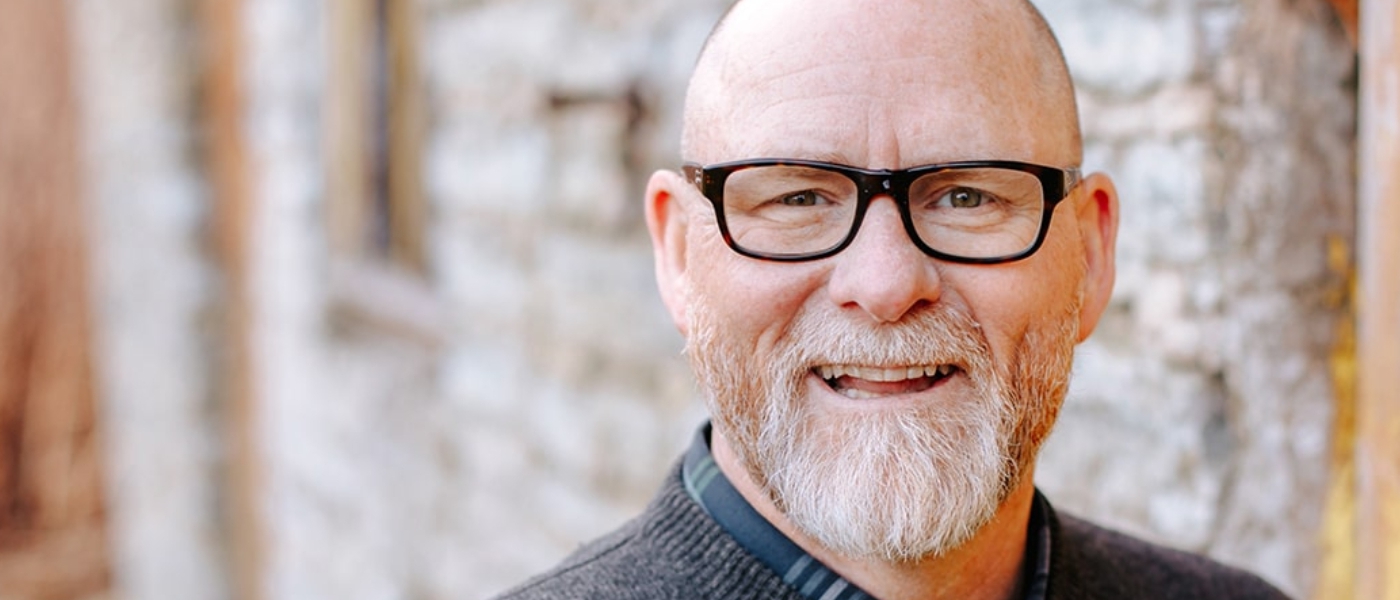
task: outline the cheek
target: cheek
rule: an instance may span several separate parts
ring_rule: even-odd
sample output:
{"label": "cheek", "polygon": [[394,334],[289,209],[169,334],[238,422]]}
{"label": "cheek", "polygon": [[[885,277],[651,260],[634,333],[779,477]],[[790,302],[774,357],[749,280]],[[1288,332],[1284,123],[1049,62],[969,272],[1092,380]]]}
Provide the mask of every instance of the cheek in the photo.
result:
{"label": "cheek", "polygon": [[741,256],[731,250],[716,235],[706,239],[692,240],[688,281],[690,302],[705,305],[714,317],[722,335],[730,336],[730,344],[765,356],[783,335],[804,304],[815,297],[822,287],[821,269],[819,263],[783,263],[756,260]]}
{"label": "cheek", "polygon": [[1035,255],[1023,261],[995,266],[975,266],[953,270],[944,276],[947,285],[956,288],[976,322],[980,324],[999,364],[1007,365],[1013,359],[1027,331],[1036,325],[1058,321],[1077,306],[1084,272],[1082,252],[1070,243],[1073,232],[1052,231],[1052,235]]}

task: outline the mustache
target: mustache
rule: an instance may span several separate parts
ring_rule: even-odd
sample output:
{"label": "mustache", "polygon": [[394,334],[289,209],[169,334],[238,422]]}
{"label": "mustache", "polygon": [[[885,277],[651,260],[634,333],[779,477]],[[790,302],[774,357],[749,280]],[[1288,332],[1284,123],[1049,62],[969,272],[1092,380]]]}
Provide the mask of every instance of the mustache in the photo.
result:
{"label": "mustache", "polygon": [[819,314],[817,309],[805,308],[776,342],[783,355],[779,363],[793,366],[804,371],[823,365],[846,364],[889,367],[949,364],[970,372],[985,370],[991,365],[991,348],[981,328],[964,309],[946,305],[924,307],[895,323],[868,325],[840,315]]}

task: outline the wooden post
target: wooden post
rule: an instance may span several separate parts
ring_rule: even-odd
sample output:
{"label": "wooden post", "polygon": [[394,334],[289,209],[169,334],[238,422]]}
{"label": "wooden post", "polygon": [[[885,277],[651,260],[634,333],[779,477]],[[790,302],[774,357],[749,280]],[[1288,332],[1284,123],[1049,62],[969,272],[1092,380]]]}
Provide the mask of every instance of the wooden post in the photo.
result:
{"label": "wooden post", "polygon": [[259,456],[255,444],[257,415],[250,349],[249,231],[252,203],[251,182],[246,135],[243,47],[245,4],[239,0],[203,0],[201,33],[205,44],[202,114],[204,118],[206,167],[213,191],[212,230],[213,255],[223,276],[220,334],[222,355],[216,372],[226,440],[227,464],[225,524],[234,597],[243,600],[257,600],[262,597],[263,520],[259,506],[261,479]]}
{"label": "wooden post", "polygon": [[1400,11],[1393,0],[1362,0],[1360,21],[1359,166],[1357,255],[1358,267],[1357,310],[1357,432],[1356,455],[1357,481],[1357,597],[1372,600],[1400,600],[1400,36]]}
{"label": "wooden post", "polygon": [[105,595],[110,578],[101,477],[101,446],[94,399],[85,212],[81,197],[78,122],[72,76],[68,3],[45,0],[0,0],[0,171],[0,595],[9,598],[75,598]]}
{"label": "wooden post", "polygon": [[327,215],[331,249],[338,259],[354,262],[387,262],[412,273],[425,270],[424,235],[426,215],[421,188],[422,93],[418,61],[418,8],[414,0],[338,0],[328,6],[329,36],[331,58],[326,97]]}
{"label": "wooden post", "polygon": [[390,225],[390,257],[399,265],[421,274],[426,268],[425,244],[426,210],[421,188],[422,103],[423,96],[418,64],[418,9],[415,0],[387,0],[385,11],[386,50],[389,67],[387,134],[389,141],[387,201]]}
{"label": "wooden post", "polygon": [[373,141],[371,91],[372,28],[375,16],[371,0],[337,0],[327,5],[329,66],[325,105],[325,140],[327,189],[326,204],[329,243],[335,256],[357,258],[365,253],[372,218],[371,145]]}

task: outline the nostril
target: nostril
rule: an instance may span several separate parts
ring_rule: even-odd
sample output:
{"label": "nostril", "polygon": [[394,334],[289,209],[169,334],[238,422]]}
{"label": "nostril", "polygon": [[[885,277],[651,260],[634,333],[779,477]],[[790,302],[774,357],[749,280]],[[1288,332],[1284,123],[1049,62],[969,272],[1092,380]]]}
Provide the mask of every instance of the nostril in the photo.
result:
{"label": "nostril", "polygon": [[913,313],[929,309],[934,303],[934,301],[927,298],[918,298],[907,310],[903,311],[907,314]]}

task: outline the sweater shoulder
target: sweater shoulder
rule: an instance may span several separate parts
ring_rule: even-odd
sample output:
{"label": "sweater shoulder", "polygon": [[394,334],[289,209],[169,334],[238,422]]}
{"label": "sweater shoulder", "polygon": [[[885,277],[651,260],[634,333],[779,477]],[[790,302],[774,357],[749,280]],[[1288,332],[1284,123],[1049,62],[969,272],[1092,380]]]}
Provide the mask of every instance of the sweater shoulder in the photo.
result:
{"label": "sweater shoulder", "polygon": [[603,598],[661,598],[667,595],[642,589],[644,582],[654,587],[659,581],[647,576],[647,559],[649,554],[644,549],[645,541],[639,538],[640,519],[634,519],[615,531],[582,546],[553,568],[530,579],[500,596],[498,600],[537,600]]}
{"label": "sweater shoulder", "polygon": [[740,546],[685,493],[676,468],[643,514],[616,530],[579,548],[555,567],[500,596],[498,600],[555,600],[596,599],[651,600],[713,598],[744,600],[796,600],[796,593],[766,566]]}
{"label": "sweater shoulder", "polygon": [[1082,519],[1061,513],[1056,515],[1057,529],[1054,534],[1048,598],[1100,599],[1123,598],[1178,600],[1209,598],[1240,600],[1288,600],[1282,592],[1252,573],[1223,564],[1203,556],[1158,545],[1098,526]]}

